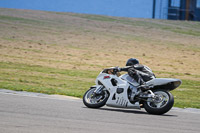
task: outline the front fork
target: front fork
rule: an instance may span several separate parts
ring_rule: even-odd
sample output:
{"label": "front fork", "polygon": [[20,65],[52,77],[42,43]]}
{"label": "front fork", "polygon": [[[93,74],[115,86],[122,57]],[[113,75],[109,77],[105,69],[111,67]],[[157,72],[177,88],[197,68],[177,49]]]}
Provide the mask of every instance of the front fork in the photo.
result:
{"label": "front fork", "polygon": [[103,96],[102,97],[104,86],[100,85],[96,85],[90,88],[96,88],[93,93],[91,97],[91,98],[95,99],[96,98],[101,99]]}
{"label": "front fork", "polygon": [[104,87],[103,85],[99,85],[97,86],[96,87],[96,88],[94,92],[94,94],[98,95],[102,94]]}

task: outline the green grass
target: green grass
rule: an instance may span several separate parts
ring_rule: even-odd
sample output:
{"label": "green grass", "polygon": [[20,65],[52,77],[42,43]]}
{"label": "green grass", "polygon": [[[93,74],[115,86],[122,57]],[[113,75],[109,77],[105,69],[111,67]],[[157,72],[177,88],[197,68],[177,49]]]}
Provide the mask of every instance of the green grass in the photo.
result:
{"label": "green grass", "polygon": [[112,17],[107,16],[95,15],[81,14],[71,14],[71,16],[84,18],[88,20],[93,20],[102,21],[106,21],[111,22],[116,21],[118,20]]}
{"label": "green grass", "polygon": [[8,68],[15,70],[15,69],[17,70],[33,72],[39,72],[49,74],[60,74],[67,75],[73,77],[73,76],[77,77],[86,78],[96,78],[96,75],[97,73],[93,71],[89,71],[73,70],[61,69],[46,67],[41,66],[37,65],[32,65],[16,63],[6,62],[0,62],[0,68],[3,69],[10,69]]}
{"label": "green grass", "polygon": [[[191,24],[188,24],[188,22],[183,22],[179,25],[171,23],[173,24],[169,25],[166,25],[165,20],[164,23],[161,19],[160,23],[154,22],[155,21],[139,20],[134,20],[123,18],[115,18],[107,16],[96,15],[78,14],[71,14],[71,16],[79,17],[84,18],[88,20],[102,21],[109,22],[115,22],[124,24],[128,25],[144,27],[148,29],[152,28],[157,29],[168,31],[170,31],[176,33],[187,35],[198,36],[200,36],[200,32],[196,29],[200,27],[194,27],[192,30],[190,25],[190,27],[186,26]],[[199,23],[195,24],[198,26],[199,26]],[[64,14],[63,12],[62,14]]]}
{"label": "green grass", "polygon": [[188,107],[195,108],[200,108],[200,100],[199,96],[200,92],[200,82],[198,81],[186,80],[182,80],[182,84],[179,88],[172,91],[173,96],[174,94],[175,102],[175,106],[178,107],[184,108]]}
{"label": "green grass", "polygon": [[0,20],[4,20],[8,21],[17,22],[28,24],[41,24],[45,22],[37,20],[31,19],[16,17],[9,16],[1,15],[0,15]]}
{"label": "green grass", "polygon": [[[95,79],[99,72],[93,71],[70,70],[64,69],[60,69],[40,66],[38,65],[32,65],[16,63],[4,62],[0,62],[0,88],[2,88],[20,91],[36,92],[50,94],[57,94],[73,96],[78,97],[82,97],[84,93],[90,86],[94,85]],[[183,82],[181,86],[177,89],[173,90],[172,92],[175,98],[175,106],[183,108],[187,107],[196,108],[200,108],[200,100],[199,96],[200,92],[200,82],[196,81],[188,80],[182,80]]]}
{"label": "green grass", "polygon": [[196,36],[200,36],[200,32],[198,31],[190,30],[176,29],[169,29],[172,31],[176,33],[178,33],[188,35]]}
{"label": "green grass", "polygon": [[53,68],[44,67],[40,66],[24,64],[14,63],[4,62],[0,62],[0,88],[2,88],[21,91],[27,91],[44,93],[51,94],[58,94],[74,96],[78,97],[82,97],[84,92],[91,86],[95,83],[93,79],[95,79],[97,75],[97,73],[93,71],[69,70]]}
{"label": "green grass", "polygon": [[90,20],[102,21],[115,22],[124,24],[128,25],[144,27],[148,29],[152,28],[157,29],[165,30],[166,31],[170,31],[176,33],[187,35],[198,36],[200,36],[200,32],[197,30],[197,26],[195,29],[191,30],[190,28],[188,29],[186,25],[188,23],[186,22],[182,22],[181,25],[172,25],[168,26],[164,23],[161,20],[161,23],[154,22],[143,20],[132,20],[124,18],[123,19],[119,18],[115,18],[107,16],[93,15],[81,14],[77,14],[72,16],[76,16]]}
{"label": "green grass", "polygon": [[[190,77],[195,78],[199,78],[200,76],[200,75],[197,74],[193,75],[195,74],[185,73],[172,72],[160,71],[154,71],[155,73],[160,74],[167,74],[171,76],[169,77],[174,77],[175,75],[178,76],[183,76],[187,75],[188,79]],[[167,78],[167,77],[166,76],[166,78]]]}

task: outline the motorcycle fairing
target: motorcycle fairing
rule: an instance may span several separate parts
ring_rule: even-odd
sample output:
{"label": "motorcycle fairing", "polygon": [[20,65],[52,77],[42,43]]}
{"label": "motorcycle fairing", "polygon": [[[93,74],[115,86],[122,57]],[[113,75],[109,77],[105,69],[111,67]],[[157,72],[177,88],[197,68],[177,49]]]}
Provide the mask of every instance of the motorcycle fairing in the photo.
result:
{"label": "motorcycle fairing", "polygon": [[131,77],[127,74],[124,74],[120,76],[121,79],[126,80],[126,81],[134,86],[139,86],[139,84]]}
{"label": "motorcycle fairing", "polygon": [[[130,85],[124,80],[120,78],[116,77],[116,75],[109,75],[110,77],[109,79],[104,79],[105,76],[107,76],[107,74],[103,73],[98,76],[98,81],[96,81],[96,83],[101,82],[109,92],[110,95],[106,103],[107,106],[122,108],[131,108],[140,109],[139,102],[137,102],[134,104],[130,103],[129,99],[128,98],[128,89]],[[111,82],[111,81],[113,78],[117,80],[118,84],[117,86],[113,86]],[[105,82],[105,80],[106,80],[109,82]]]}
{"label": "motorcycle fairing", "polygon": [[[151,86],[157,89],[157,88],[161,87],[163,89],[171,91],[172,90],[176,88],[181,85],[182,81],[181,83],[181,80],[177,79],[167,78],[155,78],[151,80],[146,82],[147,87],[148,86]],[[139,86],[139,84],[132,78],[127,74],[123,74],[125,75],[121,75],[120,77],[125,80],[131,84],[135,86]]]}
{"label": "motorcycle fairing", "polygon": [[[130,103],[130,102],[128,98],[128,91],[127,91],[129,87],[129,85],[127,84],[122,84],[116,87],[110,88],[109,92],[110,94],[110,96],[106,103],[107,106],[122,108],[131,108],[140,109],[139,102],[137,102],[134,104]],[[120,89],[123,88],[123,89],[124,90],[119,92],[118,89],[122,90]]]}
{"label": "motorcycle fairing", "polygon": [[181,80],[177,79],[167,78],[155,78],[151,80],[146,82],[147,85],[150,86],[154,86],[154,88],[156,88],[161,87],[162,89],[171,90],[175,89],[176,88],[181,85],[182,81],[181,83]]}

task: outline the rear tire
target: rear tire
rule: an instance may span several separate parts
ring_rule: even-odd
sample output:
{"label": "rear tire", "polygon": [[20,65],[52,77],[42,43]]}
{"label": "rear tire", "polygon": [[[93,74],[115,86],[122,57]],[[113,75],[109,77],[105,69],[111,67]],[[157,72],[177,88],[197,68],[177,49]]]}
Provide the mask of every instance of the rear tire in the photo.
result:
{"label": "rear tire", "polygon": [[[155,99],[155,102],[149,102],[145,101],[144,103],[144,107],[147,112],[151,114],[160,115],[161,115],[169,111],[173,106],[174,102],[174,98],[172,94],[170,92],[162,90],[157,90],[153,92],[155,93],[154,94],[158,96],[158,100],[156,101]],[[149,98],[148,100],[150,100]]]}
{"label": "rear tire", "polygon": [[[94,93],[93,93],[96,88],[92,88],[90,89],[85,93],[83,97],[83,101],[84,105],[88,107],[89,108],[99,108],[105,105],[107,101],[109,96],[108,94],[109,93],[105,91],[103,95],[99,95],[95,97],[92,97]],[[99,98],[99,99],[96,98],[100,97]],[[94,102],[94,103],[91,102],[95,101]]]}

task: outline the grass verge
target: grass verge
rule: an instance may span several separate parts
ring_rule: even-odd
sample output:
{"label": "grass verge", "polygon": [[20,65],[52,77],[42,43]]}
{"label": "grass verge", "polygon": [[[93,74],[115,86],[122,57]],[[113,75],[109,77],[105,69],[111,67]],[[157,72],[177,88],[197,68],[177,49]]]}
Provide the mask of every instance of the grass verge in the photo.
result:
{"label": "grass verge", "polygon": [[174,94],[175,101],[175,105],[176,107],[185,108],[189,107],[192,108],[200,108],[200,101],[199,103],[200,99],[199,97],[200,91],[200,82],[198,81],[186,80],[182,80],[182,84],[179,88],[172,91],[173,96]]}
{"label": "grass verge", "polygon": [[[1,75],[0,80],[0,88],[2,88],[20,91],[36,92],[50,94],[57,94],[73,96],[78,97],[82,97],[84,93],[88,88],[94,84],[95,79],[99,72],[93,71],[84,71],[74,70],[58,69],[36,65],[32,65],[16,63],[4,62],[0,62],[0,70],[1,68],[0,75]],[[175,106],[183,108],[187,107],[196,108],[200,108],[199,98],[200,90],[200,84],[198,81],[186,80],[182,80],[183,82],[181,86],[177,89],[172,92],[175,98]]]}
{"label": "grass verge", "polygon": [[23,64],[15,63],[4,62],[0,62],[0,70],[1,68],[0,75],[1,75],[0,80],[0,88],[2,88],[20,91],[24,91],[35,92],[51,94],[57,94],[73,96],[78,97],[82,97],[84,92],[92,85],[94,84],[94,79],[96,78],[97,72],[91,71],[68,70],[64,69],[59,69],[51,68],[40,66]]}

